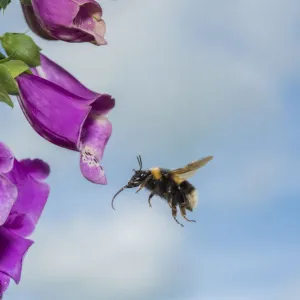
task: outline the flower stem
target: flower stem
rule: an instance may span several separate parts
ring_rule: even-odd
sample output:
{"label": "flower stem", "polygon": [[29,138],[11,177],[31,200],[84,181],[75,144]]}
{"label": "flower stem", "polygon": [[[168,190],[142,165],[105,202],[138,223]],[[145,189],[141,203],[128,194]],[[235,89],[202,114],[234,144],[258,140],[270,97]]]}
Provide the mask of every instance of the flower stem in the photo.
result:
{"label": "flower stem", "polygon": [[[31,5],[31,0],[20,0],[21,3],[27,5]],[[1,300],[1,299],[0,298],[0,300]]]}

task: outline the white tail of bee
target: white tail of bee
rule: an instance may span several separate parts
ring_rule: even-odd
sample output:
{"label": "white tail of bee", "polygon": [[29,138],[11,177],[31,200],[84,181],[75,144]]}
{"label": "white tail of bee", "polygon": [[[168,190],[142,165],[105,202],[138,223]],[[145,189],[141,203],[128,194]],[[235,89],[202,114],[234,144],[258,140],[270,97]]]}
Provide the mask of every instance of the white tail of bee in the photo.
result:
{"label": "white tail of bee", "polygon": [[197,207],[198,203],[198,195],[197,190],[193,190],[187,197],[188,198],[189,206],[193,209]]}

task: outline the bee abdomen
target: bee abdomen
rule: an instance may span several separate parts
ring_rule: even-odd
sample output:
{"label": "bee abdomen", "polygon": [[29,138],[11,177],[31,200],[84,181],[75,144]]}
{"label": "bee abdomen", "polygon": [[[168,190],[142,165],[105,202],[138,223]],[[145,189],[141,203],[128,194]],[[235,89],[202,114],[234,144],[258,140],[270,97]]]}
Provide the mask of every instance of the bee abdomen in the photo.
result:
{"label": "bee abdomen", "polygon": [[187,195],[187,196],[189,207],[186,208],[189,209],[191,211],[197,207],[198,203],[198,194],[196,189],[195,188],[192,192]]}
{"label": "bee abdomen", "polygon": [[191,184],[187,181],[183,181],[180,186],[183,192],[185,193],[188,204],[187,204],[186,208],[191,211],[197,207],[198,203],[198,195],[197,191],[192,184]]}

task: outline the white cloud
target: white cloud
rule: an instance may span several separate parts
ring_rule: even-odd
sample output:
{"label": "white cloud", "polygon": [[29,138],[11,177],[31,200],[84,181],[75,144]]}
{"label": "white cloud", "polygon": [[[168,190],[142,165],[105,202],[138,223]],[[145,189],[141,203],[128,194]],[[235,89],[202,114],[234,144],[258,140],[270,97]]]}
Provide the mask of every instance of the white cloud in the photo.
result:
{"label": "white cloud", "polygon": [[[127,203],[135,200],[130,197],[123,196],[112,215],[95,217],[96,212],[87,218],[85,211],[62,220],[41,221],[33,238],[36,242],[26,256],[21,284],[16,288],[12,286],[7,296],[30,294],[30,299],[71,299],[78,300],[84,297],[88,299],[180,299],[193,300],[192,296],[199,295],[194,299],[217,300],[237,299],[250,300],[273,300],[272,293],[269,288],[271,276],[276,280],[282,276],[279,272],[273,274],[273,270],[283,270],[297,257],[298,251],[291,245],[284,244],[279,248],[265,241],[256,243],[250,247],[251,240],[247,243],[230,241],[221,247],[223,241],[213,242],[216,237],[211,236],[206,243],[204,229],[188,232],[194,227],[188,225],[183,229],[166,216],[166,210],[162,212],[160,202],[154,203],[154,207],[150,209],[137,205],[128,208]],[[264,289],[256,286],[255,277],[268,279]],[[199,246],[188,240],[194,239],[197,233],[201,241]],[[285,288],[280,285],[275,288],[277,293]],[[288,254],[288,259],[280,254]]]}
{"label": "white cloud", "polygon": [[204,203],[218,206],[225,205],[233,209],[243,209],[258,208],[265,204],[272,205],[272,201],[279,197],[282,201],[287,202],[286,197],[299,192],[299,187],[296,174],[300,166],[298,161],[297,156],[284,154],[280,150],[278,153],[266,152],[261,149],[259,151],[245,152],[241,155],[232,158],[228,161],[222,162],[222,159],[226,160],[226,156],[216,157],[215,162],[210,166],[210,170],[202,170],[201,179],[194,181],[200,183]]}
{"label": "white cloud", "polygon": [[61,297],[64,293],[68,299],[81,299],[85,297],[89,299],[140,299],[147,295],[159,290],[163,291],[169,280],[173,275],[174,268],[172,264],[179,252],[180,245],[182,241],[182,229],[176,224],[171,223],[154,211],[146,210],[135,211],[135,216],[128,217],[129,210],[123,209],[112,218],[99,220],[94,217],[88,218],[86,214],[75,215],[71,219],[47,224],[43,221],[34,237],[36,244],[27,255],[24,267],[22,283],[18,288],[18,294],[30,289],[36,297],[42,289],[43,291],[39,298],[50,299]]}

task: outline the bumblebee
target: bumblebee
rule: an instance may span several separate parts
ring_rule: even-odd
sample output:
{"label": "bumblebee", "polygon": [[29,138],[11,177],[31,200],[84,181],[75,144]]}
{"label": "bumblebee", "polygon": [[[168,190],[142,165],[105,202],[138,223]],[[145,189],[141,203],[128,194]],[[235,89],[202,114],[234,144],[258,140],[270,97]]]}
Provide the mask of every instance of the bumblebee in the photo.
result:
{"label": "bumblebee", "polygon": [[116,193],[113,198],[111,204],[114,210],[114,200],[118,194],[122,192],[125,189],[139,187],[139,189],[135,192],[138,193],[143,187],[150,191],[149,197],[148,199],[149,207],[152,207],[151,202],[152,197],[156,195],[167,201],[172,211],[172,215],[174,219],[179,225],[183,226],[177,219],[177,207],[179,207],[182,217],[189,222],[197,222],[194,220],[189,220],[186,216],[186,210],[192,211],[196,208],[198,201],[197,191],[193,185],[186,180],[194,175],[198,169],[206,165],[209,161],[213,159],[213,156],[209,156],[196,161],[191,162],[182,168],[171,170],[157,167],[146,170],[142,170],[142,160],[140,154],[137,158],[140,169],[138,170],[133,169],[134,174],[127,184]]}

